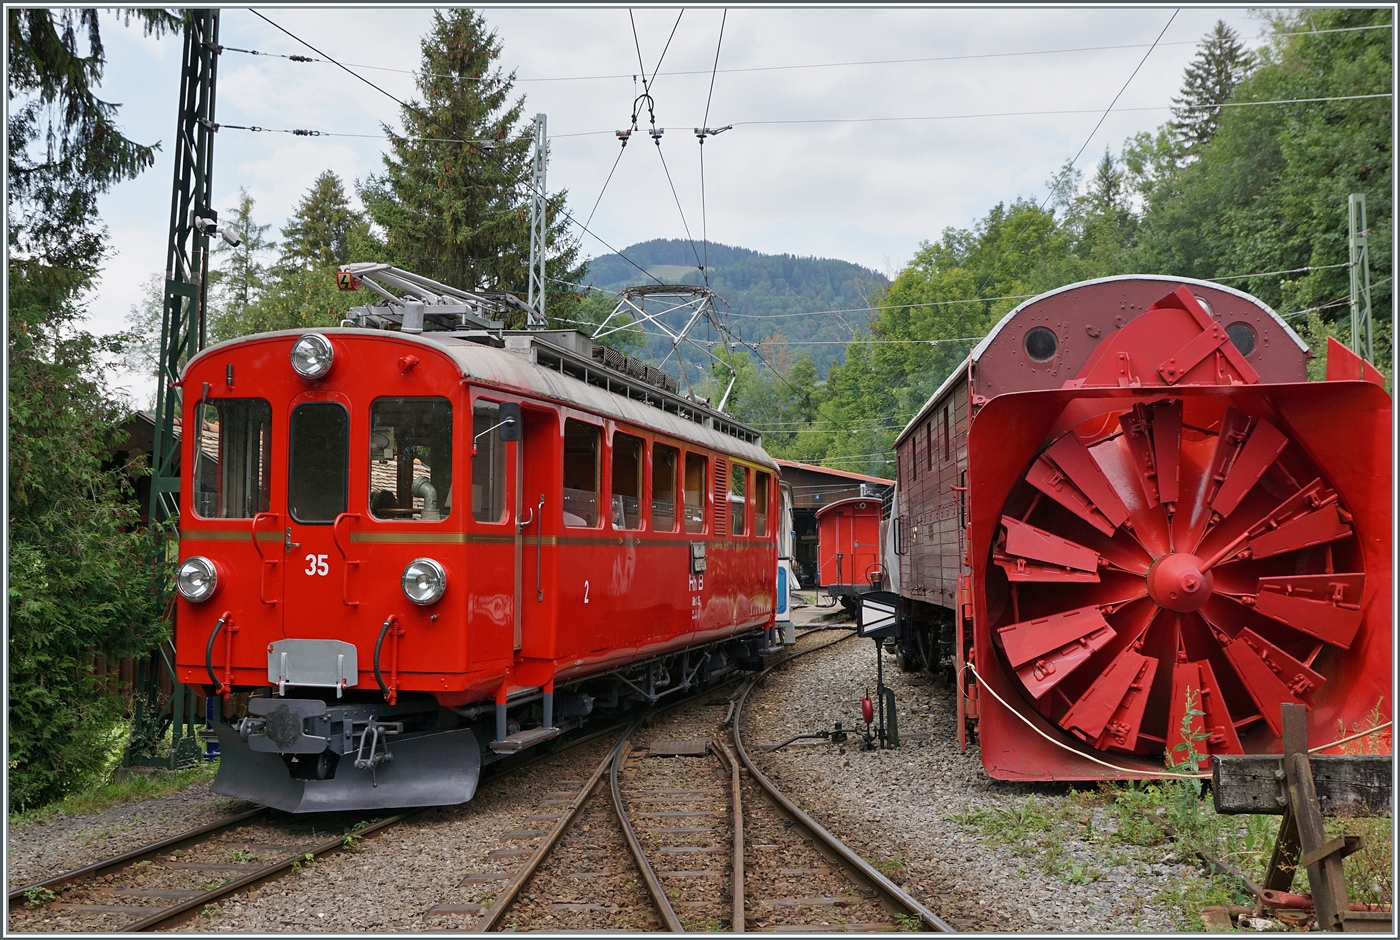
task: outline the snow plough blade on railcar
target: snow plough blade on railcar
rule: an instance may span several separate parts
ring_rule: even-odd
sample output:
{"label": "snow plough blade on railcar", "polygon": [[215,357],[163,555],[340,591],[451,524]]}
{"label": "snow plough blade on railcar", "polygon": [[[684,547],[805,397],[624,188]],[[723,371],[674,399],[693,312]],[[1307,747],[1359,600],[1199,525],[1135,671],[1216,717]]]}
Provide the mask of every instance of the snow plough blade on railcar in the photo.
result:
{"label": "snow plough blade on railcar", "polygon": [[1002,779],[1091,779],[1159,775],[1167,764],[1208,763],[1210,754],[1279,752],[1282,703],[1301,703],[1309,708],[1309,745],[1318,746],[1387,718],[1392,708],[1392,404],[1373,370],[1335,342],[1328,382],[1263,383],[1184,288],[1111,335],[1064,388],[997,395],[982,405],[967,434],[969,591],[962,597],[972,656],[962,673],[987,773]]}

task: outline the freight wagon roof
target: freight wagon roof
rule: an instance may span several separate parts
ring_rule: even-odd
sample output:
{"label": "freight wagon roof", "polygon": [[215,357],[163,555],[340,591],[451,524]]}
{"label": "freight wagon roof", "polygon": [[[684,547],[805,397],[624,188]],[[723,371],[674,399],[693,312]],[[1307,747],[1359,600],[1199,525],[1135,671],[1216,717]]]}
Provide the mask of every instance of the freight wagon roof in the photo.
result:
{"label": "freight wagon roof", "polygon": [[893,446],[898,447],[911,431],[968,369],[969,364],[978,360],[1001,331],[1026,307],[1064,292],[1094,285],[1133,280],[1164,280],[1187,286],[1204,286],[1244,299],[1266,312],[1285,332],[1302,351],[1308,352],[1309,347],[1287,323],[1268,305],[1252,295],[1234,288],[1214,282],[1191,278],[1157,275],[1124,275],[1081,281],[1039,294],[1023,302],[1004,316],[940,385],[916,415],[907,424],[896,439]]}
{"label": "freight wagon roof", "polygon": [[[316,330],[294,330],[263,333],[230,340],[206,348],[187,364],[186,370],[204,357],[237,344],[298,337],[310,331],[342,339],[366,341],[389,339],[427,346],[452,358],[465,379],[522,394],[552,401],[640,427],[647,428],[777,470],[774,460],[759,446],[651,405],[595,386],[567,374],[534,364],[517,352],[443,335],[379,331],[360,328],[328,328]],[[739,425],[743,423],[696,404],[696,413]],[[650,390],[658,399],[665,393],[658,389]]]}

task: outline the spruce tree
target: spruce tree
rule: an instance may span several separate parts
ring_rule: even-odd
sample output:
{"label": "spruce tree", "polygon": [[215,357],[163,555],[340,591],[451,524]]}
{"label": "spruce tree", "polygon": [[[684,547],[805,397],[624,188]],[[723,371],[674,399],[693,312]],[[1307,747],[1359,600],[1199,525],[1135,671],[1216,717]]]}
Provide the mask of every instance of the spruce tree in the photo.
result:
{"label": "spruce tree", "polygon": [[267,285],[269,272],[261,257],[276,247],[276,242],[265,237],[270,224],[257,224],[251,215],[256,201],[241,187],[237,209],[223,216],[221,223],[224,229],[236,235],[240,243],[234,248],[220,241],[214,244],[214,253],[223,258],[211,282],[215,288],[218,307],[214,317],[213,331],[220,339],[243,334],[244,330],[229,331],[223,321],[238,322],[245,318],[248,308],[255,303]]}
{"label": "spruce tree", "polygon": [[[401,111],[402,135],[385,126],[393,151],[384,157],[385,172],[368,178],[359,193],[369,215],[386,233],[389,261],[458,288],[524,292],[528,289],[531,140],[529,125],[523,122],[524,96],[512,99],[514,74],[505,75],[497,65],[502,44],[480,14],[467,8],[435,13],[432,28],[422,42],[422,62],[416,83],[421,96]],[[567,237],[562,212],[565,196],[562,191],[548,198],[547,264],[554,277],[577,281],[578,240]],[[557,283],[551,285],[551,294],[560,297]]]}
{"label": "spruce tree", "polygon": [[1186,71],[1181,96],[1173,99],[1173,130],[1188,157],[1195,156],[1199,150],[1213,138],[1218,128],[1220,105],[1226,102],[1246,75],[1250,64],[1250,56],[1239,41],[1238,35],[1223,20],[1217,22],[1212,32],[1204,38],[1195,58]]}
{"label": "spruce tree", "polygon": [[287,226],[281,229],[283,247],[280,263],[284,267],[332,269],[342,264],[365,259],[350,257],[368,241],[369,225],[363,214],[350,206],[342,181],[334,172],[327,170],[320,174],[301,201]]}

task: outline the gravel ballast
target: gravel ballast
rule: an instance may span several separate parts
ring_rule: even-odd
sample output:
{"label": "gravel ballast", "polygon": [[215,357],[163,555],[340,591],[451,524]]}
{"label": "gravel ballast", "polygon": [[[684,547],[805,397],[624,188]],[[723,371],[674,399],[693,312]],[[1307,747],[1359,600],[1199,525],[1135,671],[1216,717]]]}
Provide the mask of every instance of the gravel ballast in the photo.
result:
{"label": "gravel ballast", "polygon": [[[884,682],[896,692],[901,748],[864,751],[854,735],[841,746],[821,741],[769,751],[764,746],[804,733],[828,730],[839,720],[847,730],[860,723],[860,697],[876,688],[876,651],[873,641],[854,637],[771,674],[750,696],[743,731],[748,751],[761,770],[827,828],[960,930],[1094,932],[1200,930],[1196,911],[1183,911],[1172,901],[1201,886],[1198,868],[1175,857],[1171,844],[1151,846],[1093,844],[1075,837],[1078,831],[1112,832],[1116,817],[1060,784],[1029,785],[992,780],[984,773],[975,743],[959,750],[953,690],[922,673],[901,673],[892,656],[885,654]],[[994,846],[977,819],[1024,810],[1027,798],[1046,815],[1077,813],[1088,820],[1084,831],[1065,825],[1055,832],[1054,859],[1032,844]],[[816,619],[811,610],[798,612],[798,619]]]}

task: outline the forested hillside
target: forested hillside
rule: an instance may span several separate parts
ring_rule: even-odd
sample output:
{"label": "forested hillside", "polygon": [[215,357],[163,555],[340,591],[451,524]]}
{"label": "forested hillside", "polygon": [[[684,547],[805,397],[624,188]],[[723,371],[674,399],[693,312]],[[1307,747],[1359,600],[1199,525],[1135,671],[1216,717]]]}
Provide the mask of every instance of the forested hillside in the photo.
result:
{"label": "forested hillside", "polygon": [[998,319],[1028,296],[1086,278],[1128,273],[1157,273],[1217,280],[1253,293],[1275,308],[1317,351],[1312,376],[1322,375],[1327,334],[1349,341],[1347,194],[1366,195],[1377,365],[1391,378],[1392,126],[1391,10],[1304,10],[1268,20],[1272,38],[1257,55],[1248,55],[1223,23],[1205,40],[1186,74],[1172,121],[1103,155],[1086,174],[1067,167],[1052,181],[1049,201],[1011,197],[965,229],[949,228],[925,244],[880,296],[869,322],[820,386],[810,364],[791,360],[781,376],[744,361],[731,409],[765,431],[765,445],[777,456],[888,475],[894,437],[935,388]]}
{"label": "forested hillside", "polygon": [[748,342],[768,341],[774,355],[809,355],[820,376],[844,359],[844,345],[868,319],[871,300],[889,284],[885,276],[847,261],[786,255],[766,255],[752,250],[713,243],[706,245],[678,239],[656,239],[623,248],[622,255],[608,254],[591,261],[584,283],[607,292],[654,281],[639,269],[664,282],[702,285],[706,282],[697,262],[697,254],[707,260],[710,287],[727,303],[720,309],[734,335]]}

